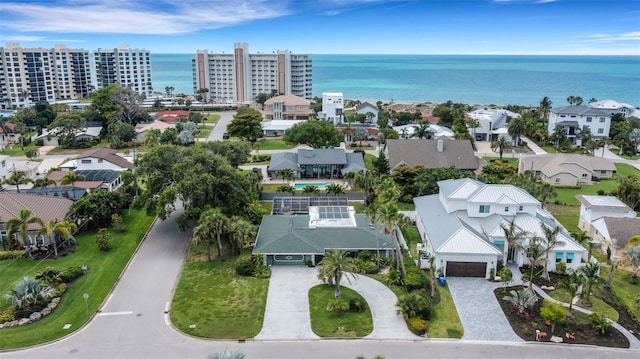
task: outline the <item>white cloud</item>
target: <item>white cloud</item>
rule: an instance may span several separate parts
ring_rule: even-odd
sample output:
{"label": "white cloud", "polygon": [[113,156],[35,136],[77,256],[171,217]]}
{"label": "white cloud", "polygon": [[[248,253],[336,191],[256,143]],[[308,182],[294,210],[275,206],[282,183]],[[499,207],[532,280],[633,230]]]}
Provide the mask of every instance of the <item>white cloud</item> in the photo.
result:
{"label": "white cloud", "polygon": [[266,0],[238,0],[234,1],[214,0],[195,0],[186,2],[178,1],[170,2],[165,0],[155,1],[133,0],[63,0],[55,2],[26,4],[15,2],[2,3],[3,18],[2,27],[24,32],[93,33],[160,34],[173,34],[186,33],[206,29],[214,29],[260,19],[266,19],[283,16],[289,14],[285,7]]}
{"label": "white cloud", "polygon": [[605,42],[612,41],[640,41],[640,31],[635,31],[621,34],[593,34],[586,37],[594,41],[601,41]]}

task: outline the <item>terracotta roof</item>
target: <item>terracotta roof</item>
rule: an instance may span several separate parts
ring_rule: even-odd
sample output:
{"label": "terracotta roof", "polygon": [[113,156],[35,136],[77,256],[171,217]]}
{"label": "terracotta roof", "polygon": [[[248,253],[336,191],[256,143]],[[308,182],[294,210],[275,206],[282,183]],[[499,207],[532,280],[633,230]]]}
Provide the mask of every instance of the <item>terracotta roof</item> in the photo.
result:
{"label": "terracotta roof", "polygon": [[[406,165],[411,167],[419,165],[429,168],[453,167],[463,170],[476,170],[479,166],[478,158],[475,156],[470,140],[387,140],[387,145],[389,164],[392,169],[400,165]],[[443,152],[438,152],[437,147],[438,141],[443,141]]]}
{"label": "terracotta roof", "polygon": [[174,122],[181,118],[190,116],[189,115],[189,111],[183,110],[169,110],[165,111],[161,111],[156,113],[155,116],[156,119],[161,120],[167,122]]}
{"label": "terracotta roof", "polygon": [[[39,217],[46,223],[51,219],[58,220],[64,220],[73,202],[69,199],[43,196],[3,191],[0,194],[0,223],[5,223],[7,220],[18,217],[21,209],[26,208],[32,211],[32,216]],[[28,229],[37,229],[40,227],[36,224],[31,224]]]}
{"label": "terracotta roof", "polygon": [[293,95],[281,95],[268,99],[265,103],[265,105],[276,103],[284,103],[287,105],[310,105],[311,101],[304,98]]}
{"label": "terracotta roof", "polygon": [[432,124],[436,124],[439,122],[440,118],[432,115],[432,113],[423,112],[422,114],[421,112],[421,120]]}
{"label": "terracotta roof", "polygon": [[116,154],[115,150],[107,148],[98,148],[96,149],[91,149],[84,152],[77,156],[76,159],[89,158],[87,157],[99,158],[103,159],[118,166],[122,168],[129,169],[133,169],[134,165],[130,162],[124,158]]}
{"label": "terracotta roof", "polygon": [[[6,123],[5,124],[6,128],[14,132],[16,124],[8,122]],[[0,127],[0,134],[4,133],[4,131],[2,127]]]}

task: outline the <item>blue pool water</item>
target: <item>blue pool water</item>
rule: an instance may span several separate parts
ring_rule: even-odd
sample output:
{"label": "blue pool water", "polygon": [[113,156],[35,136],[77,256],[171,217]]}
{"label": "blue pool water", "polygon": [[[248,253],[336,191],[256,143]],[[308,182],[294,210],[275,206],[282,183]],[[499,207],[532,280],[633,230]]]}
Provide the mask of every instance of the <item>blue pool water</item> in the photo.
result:
{"label": "blue pool water", "polygon": [[332,183],[295,183],[294,187],[295,187],[296,190],[303,190],[305,187],[310,186],[314,186],[318,187],[319,190],[325,190],[328,184],[329,185]]}

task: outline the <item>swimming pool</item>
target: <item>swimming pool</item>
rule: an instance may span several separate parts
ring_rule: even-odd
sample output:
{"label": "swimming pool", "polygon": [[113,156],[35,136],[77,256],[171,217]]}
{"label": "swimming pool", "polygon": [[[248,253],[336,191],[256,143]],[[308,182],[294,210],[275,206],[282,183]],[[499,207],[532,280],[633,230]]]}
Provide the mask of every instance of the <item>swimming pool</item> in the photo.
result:
{"label": "swimming pool", "polygon": [[305,187],[310,186],[315,186],[320,190],[326,190],[326,187],[333,183],[295,183],[294,188],[295,186],[295,190],[304,190]]}

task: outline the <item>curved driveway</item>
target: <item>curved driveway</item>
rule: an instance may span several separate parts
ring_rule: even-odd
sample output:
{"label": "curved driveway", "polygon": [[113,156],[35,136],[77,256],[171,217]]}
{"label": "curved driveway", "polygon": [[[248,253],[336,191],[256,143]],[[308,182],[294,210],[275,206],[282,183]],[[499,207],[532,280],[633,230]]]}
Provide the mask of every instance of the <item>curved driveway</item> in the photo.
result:
{"label": "curved driveway", "polygon": [[174,214],[167,222],[156,221],[149,235],[143,243],[102,311],[103,315],[97,316],[84,328],[77,333],[57,342],[19,351],[0,353],[1,359],[62,358],[103,358],[108,359],[131,358],[196,358],[203,359],[214,353],[237,350],[245,353],[248,359],[293,358],[351,358],[361,355],[368,357],[379,355],[396,359],[407,359],[419,357],[452,358],[517,357],[521,359],[547,357],[560,357],[568,359],[601,358],[637,358],[640,352],[629,350],[557,345],[498,343],[480,342],[420,340],[416,341],[398,340],[374,340],[250,341],[245,342],[201,340],[181,334],[171,327],[164,313],[165,305],[170,299],[181,269],[189,242],[189,234],[177,231]]}

